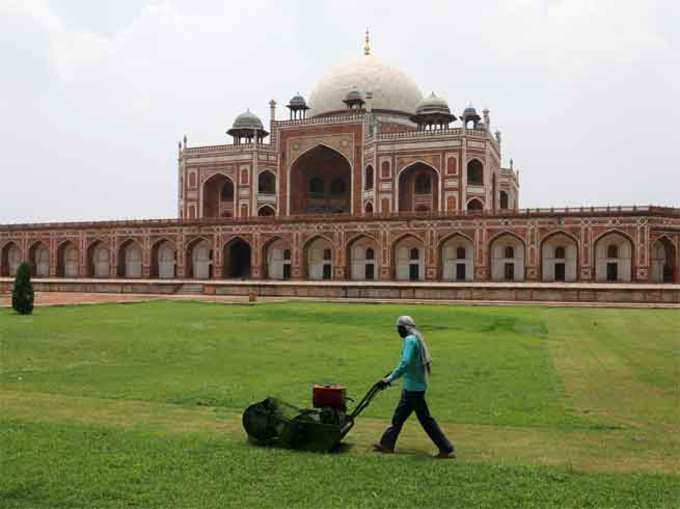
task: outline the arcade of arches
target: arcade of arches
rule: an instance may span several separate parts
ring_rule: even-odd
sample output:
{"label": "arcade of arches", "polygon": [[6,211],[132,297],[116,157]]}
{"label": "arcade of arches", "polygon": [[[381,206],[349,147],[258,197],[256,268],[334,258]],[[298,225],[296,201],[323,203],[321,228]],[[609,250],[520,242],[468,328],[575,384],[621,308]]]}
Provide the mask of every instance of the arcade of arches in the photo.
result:
{"label": "arcade of arches", "polygon": [[[253,247],[251,238],[236,235],[224,241],[216,261],[212,238],[197,237],[187,240],[181,254],[173,241],[163,238],[146,243],[140,238],[128,238],[114,248],[105,240],[93,240],[86,245],[81,269],[79,245],[69,240],[56,244],[52,253],[48,242],[36,241],[28,244],[25,255],[18,242],[9,241],[0,246],[1,276],[14,276],[24,257],[29,263],[34,277],[150,278],[236,279],[383,280],[415,281],[434,280],[458,282],[481,281],[513,281],[540,280],[546,282],[567,282],[586,281],[627,283],[636,280],[635,245],[630,235],[612,229],[595,238],[592,245],[592,278],[582,278],[579,241],[577,237],[563,231],[556,231],[542,236],[538,245],[534,275],[530,276],[528,249],[523,239],[509,231],[492,237],[481,258],[477,258],[478,246],[466,235],[454,232],[437,243],[436,248],[427,246],[423,236],[404,234],[388,243],[388,253],[377,235],[361,234],[348,238],[344,246],[336,245],[332,237],[316,235],[296,246],[289,237],[263,238],[257,248]],[[666,235],[653,240],[649,247],[649,283],[680,283],[679,258],[676,243]]]}

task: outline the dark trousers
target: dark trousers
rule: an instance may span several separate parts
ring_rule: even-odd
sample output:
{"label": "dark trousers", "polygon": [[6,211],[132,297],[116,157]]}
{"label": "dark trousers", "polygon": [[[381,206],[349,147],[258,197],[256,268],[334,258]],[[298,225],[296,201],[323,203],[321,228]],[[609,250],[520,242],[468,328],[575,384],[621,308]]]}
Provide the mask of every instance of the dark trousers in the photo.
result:
{"label": "dark trousers", "polygon": [[443,433],[435,420],[430,413],[425,398],[425,391],[410,391],[402,390],[401,398],[395,410],[392,420],[392,424],[384,433],[380,441],[381,445],[389,449],[394,449],[398,437],[405,422],[414,410],[422,427],[441,452],[449,453],[455,450],[453,446]]}

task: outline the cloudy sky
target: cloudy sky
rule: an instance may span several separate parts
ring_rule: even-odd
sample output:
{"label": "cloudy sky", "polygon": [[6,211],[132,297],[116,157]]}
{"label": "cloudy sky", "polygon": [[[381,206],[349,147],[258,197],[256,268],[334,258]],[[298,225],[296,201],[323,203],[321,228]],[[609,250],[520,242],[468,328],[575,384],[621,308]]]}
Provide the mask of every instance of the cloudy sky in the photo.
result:
{"label": "cloudy sky", "polygon": [[673,0],[615,0],[379,1],[315,1],[45,0],[0,0],[0,140],[0,223],[88,219],[174,217],[176,213],[176,142],[186,133],[190,145],[225,143],[225,132],[237,114],[249,108],[268,122],[268,102],[272,97],[282,105],[298,90],[306,95],[330,65],[360,54],[365,26],[371,29],[374,55],[410,73],[425,93],[433,91],[447,98],[455,112],[469,103],[490,109],[493,127],[503,130],[504,161],[512,157],[521,174],[521,207],[650,203],[680,206],[680,3]]}

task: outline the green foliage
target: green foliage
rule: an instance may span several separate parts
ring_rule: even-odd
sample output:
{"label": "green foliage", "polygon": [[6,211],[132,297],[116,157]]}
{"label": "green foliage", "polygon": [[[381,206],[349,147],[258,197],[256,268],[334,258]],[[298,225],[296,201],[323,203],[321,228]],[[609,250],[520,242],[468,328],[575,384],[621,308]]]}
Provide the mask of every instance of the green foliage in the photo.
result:
{"label": "green foliage", "polygon": [[12,308],[18,313],[24,315],[32,313],[34,305],[34,292],[30,278],[30,267],[28,263],[24,262],[19,265],[13,288],[12,299]]}

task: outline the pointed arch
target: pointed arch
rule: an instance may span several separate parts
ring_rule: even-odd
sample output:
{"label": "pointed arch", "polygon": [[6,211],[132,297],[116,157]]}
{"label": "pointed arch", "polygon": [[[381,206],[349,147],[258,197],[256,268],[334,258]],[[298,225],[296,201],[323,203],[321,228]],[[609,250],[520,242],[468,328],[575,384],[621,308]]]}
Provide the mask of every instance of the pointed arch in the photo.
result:
{"label": "pointed arch", "polygon": [[467,235],[460,232],[453,232],[443,237],[439,242],[437,246],[439,274],[442,280],[449,281],[472,281],[474,277],[474,240]]}
{"label": "pointed arch", "polygon": [[0,250],[0,273],[4,276],[15,277],[18,270],[18,268],[24,258],[20,245],[17,241],[11,240],[5,242]]}
{"label": "pointed arch", "polygon": [[222,250],[223,255],[222,260],[222,277],[230,279],[247,279],[251,276],[252,258],[252,249],[251,242],[240,235],[233,235],[223,243]]}
{"label": "pointed arch", "polygon": [[466,210],[469,211],[476,212],[485,210],[484,209],[484,204],[483,200],[478,197],[474,197],[470,199],[469,199],[466,205]]}
{"label": "pointed arch", "polygon": [[[441,187],[441,177],[439,169],[430,163],[419,159],[418,159],[403,166],[397,173],[395,194],[397,201],[395,209],[399,211],[427,211],[431,212],[439,210]],[[424,187],[422,183],[423,178],[427,179],[429,183],[429,188]]]}
{"label": "pointed arch", "polygon": [[189,278],[198,279],[210,279],[213,275],[213,253],[212,242],[203,236],[196,236],[186,242],[185,253],[185,273]]}
{"label": "pointed arch", "polygon": [[[548,233],[541,238],[539,245],[541,279],[546,282],[572,282],[578,280],[579,255],[579,241],[574,235],[567,231],[562,229],[558,229]],[[562,242],[558,242],[559,238],[563,238]],[[559,247],[563,251],[558,251]]]}
{"label": "pointed arch", "polygon": [[258,193],[268,195],[275,195],[277,186],[277,179],[275,174],[272,170],[268,169],[262,169],[258,174]]}
{"label": "pointed arch", "polygon": [[336,262],[335,243],[323,234],[315,234],[305,241],[303,245],[303,267],[307,278],[313,280],[329,280],[333,279],[333,269]]}
{"label": "pointed arch", "polygon": [[467,185],[482,186],[484,185],[484,165],[481,160],[476,157],[473,157],[468,160],[466,165],[467,173]]}
{"label": "pointed arch", "polygon": [[[221,171],[215,173],[203,181],[200,188],[200,205],[201,217],[206,218],[231,217],[236,215],[235,203],[236,201],[236,184],[233,178]],[[231,192],[225,192],[228,188]]]}
{"label": "pointed arch", "polygon": [[76,242],[69,239],[60,242],[57,248],[57,276],[67,278],[77,278],[79,275],[79,250]]}
{"label": "pointed arch", "polygon": [[369,191],[374,189],[375,177],[375,172],[372,164],[368,164],[365,169],[364,176],[364,190]]}
{"label": "pointed arch", "polygon": [[118,277],[129,278],[141,278],[143,274],[143,247],[140,241],[135,238],[130,237],[119,244],[117,255],[117,262],[118,260],[117,271]]}
{"label": "pointed arch", "polygon": [[323,143],[318,143],[299,154],[289,165],[287,172],[287,209],[289,214],[349,213],[353,211],[354,187],[354,176],[353,165],[346,155],[338,150]]}
{"label": "pointed arch", "polygon": [[650,244],[650,249],[651,271],[650,277],[653,283],[672,283],[678,280],[677,253],[677,249],[671,238],[664,234],[660,236]]}
{"label": "pointed arch", "polygon": [[275,209],[270,205],[264,205],[259,208],[257,213],[258,217],[272,217],[276,215]]}
{"label": "pointed arch", "polygon": [[48,244],[49,243],[42,240],[38,240],[29,245],[28,255],[28,259],[31,271],[31,275],[35,277],[42,278],[49,277],[51,256]]}
{"label": "pointed arch", "polygon": [[414,233],[409,232],[399,236],[391,243],[392,257],[394,266],[395,276],[396,280],[408,280],[413,281],[424,280],[425,276],[426,242]]}
{"label": "pointed arch", "polygon": [[292,245],[291,240],[283,236],[275,235],[264,242],[262,246],[262,274],[265,279],[282,280],[287,280],[292,278]]}
{"label": "pointed arch", "polygon": [[523,281],[525,277],[526,242],[518,235],[510,231],[502,231],[493,236],[489,241],[488,246],[488,265],[492,281]]}
{"label": "pointed arch", "polygon": [[[635,241],[630,235],[619,229],[610,229],[597,236],[593,241],[592,247],[593,251],[593,259],[595,262],[595,280],[599,282],[628,282],[632,281],[633,275],[633,262],[635,254]],[[616,252],[616,256],[610,258],[608,246],[617,246]]]}
{"label": "pointed arch", "polygon": [[351,166],[353,166],[352,163],[348,157],[337,149],[325,143],[321,142],[309,147],[297,155],[294,159],[290,161],[289,165],[290,169],[301,157],[318,148],[322,147],[330,150],[338,154],[345,159],[346,162]]}
{"label": "pointed arch", "polygon": [[88,277],[107,278],[111,278],[111,272],[112,252],[108,241],[100,238],[96,238],[88,242],[86,250],[86,273]]}
{"label": "pointed arch", "polygon": [[167,237],[162,237],[155,240],[151,246],[151,259],[150,274],[152,278],[167,279],[175,279],[177,272],[177,246],[176,242]]}
{"label": "pointed arch", "polygon": [[346,243],[346,257],[350,279],[355,280],[374,280],[378,279],[379,273],[379,262],[381,259],[381,250],[379,241],[372,235],[364,233],[359,233],[352,236]]}

